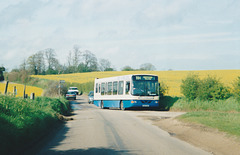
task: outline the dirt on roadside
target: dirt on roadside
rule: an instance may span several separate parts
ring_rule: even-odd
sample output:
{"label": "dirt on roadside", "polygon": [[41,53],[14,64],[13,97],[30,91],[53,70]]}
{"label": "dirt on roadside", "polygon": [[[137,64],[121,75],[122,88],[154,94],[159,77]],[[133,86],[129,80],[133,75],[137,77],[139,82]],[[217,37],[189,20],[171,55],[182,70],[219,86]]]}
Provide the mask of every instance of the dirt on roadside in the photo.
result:
{"label": "dirt on roadside", "polygon": [[228,135],[215,129],[210,128],[202,125],[191,123],[182,122],[176,118],[163,118],[159,119],[154,116],[144,116],[144,119],[150,120],[154,123],[153,124],[166,131],[172,136],[173,136],[187,142],[196,146],[213,154],[214,155],[239,155],[240,153],[240,140],[235,137],[231,136]]}

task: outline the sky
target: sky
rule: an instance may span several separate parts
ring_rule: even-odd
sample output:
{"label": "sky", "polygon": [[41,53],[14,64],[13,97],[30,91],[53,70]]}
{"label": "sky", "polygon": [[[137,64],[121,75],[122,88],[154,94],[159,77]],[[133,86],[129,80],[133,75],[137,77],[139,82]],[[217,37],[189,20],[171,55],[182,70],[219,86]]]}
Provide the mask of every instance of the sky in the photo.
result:
{"label": "sky", "polygon": [[54,49],[61,64],[67,64],[67,56],[74,46],[79,46],[81,51],[88,50],[95,54],[98,59],[108,59],[116,70],[121,70],[123,67],[128,65],[135,69],[140,68],[140,64],[149,63],[154,65],[157,70],[205,70],[228,69],[240,69],[240,0],[33,0],[0,0],[0,66],[3,66],[9,70],[16,68],[26,59],[39,51],[49,48]]}

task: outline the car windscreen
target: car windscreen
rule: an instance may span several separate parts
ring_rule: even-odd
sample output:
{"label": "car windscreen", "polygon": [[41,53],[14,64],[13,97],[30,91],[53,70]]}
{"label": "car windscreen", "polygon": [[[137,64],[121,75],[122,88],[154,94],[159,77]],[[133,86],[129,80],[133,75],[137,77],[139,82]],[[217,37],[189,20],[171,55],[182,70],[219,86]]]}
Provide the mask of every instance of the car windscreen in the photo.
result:
{"label": "car windscreen", "polygon": [[67,94],[77,94],[74,92],[67,92]]}

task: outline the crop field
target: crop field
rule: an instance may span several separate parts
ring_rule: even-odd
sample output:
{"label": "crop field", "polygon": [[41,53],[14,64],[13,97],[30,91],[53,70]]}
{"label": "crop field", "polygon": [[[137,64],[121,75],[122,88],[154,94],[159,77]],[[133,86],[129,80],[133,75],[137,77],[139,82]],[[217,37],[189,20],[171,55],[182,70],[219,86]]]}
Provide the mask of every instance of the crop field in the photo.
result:
{"label": "crop field", "polygon": [[66,82],[75,83],[84,83],[92,81],[96,78],[100,78],[116,76],[132,74],[153,74],[158,75],[159,79],[159,82],[162,82],[168,86],[168,91],[167,95],[174,96],[182,96],[180,92],[180,87],[182,80],[186,78],[189,74],[195,74],[199,75],[200,78],[204,78],[208,76],[212,76],[217,78],[218,79],[227,86],[232,87],[232,83],[236,80],[239,75],[240,77],[240,70],[202,70],[200,71],[122,71],[100,72],[78,73],[71,74],[49,75],[33,75],[32,77],[47,79],[52,80],[65,80]]}
{"label": "crop field", "polygon": [[[13,94],[13,90],[15,85],[17,90],[17,95],[15,96],[20,97],[24,96],[23,95],[24,87],[25,86],[21,84],[9,83],[8,86],[8,93]],[[31,86],[26,86],[26,92],[24,93],[28,94],[29,97],[31,93],[35,93],[35,96],[42,96],[43,90],[43,89],[37,87]],[[5,87],[6,83],[0,83],[0,93],[2,93],[3,94],[5,90]]]}

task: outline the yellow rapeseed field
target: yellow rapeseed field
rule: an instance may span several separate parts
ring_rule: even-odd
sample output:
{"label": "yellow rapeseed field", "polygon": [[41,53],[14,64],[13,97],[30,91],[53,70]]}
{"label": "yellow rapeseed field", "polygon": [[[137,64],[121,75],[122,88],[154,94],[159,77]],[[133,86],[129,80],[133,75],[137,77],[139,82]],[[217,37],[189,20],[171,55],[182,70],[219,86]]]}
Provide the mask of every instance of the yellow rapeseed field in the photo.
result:
{"label": "yellow rapeseed field", "polygon": [[[17,90],[17,95],[15,96],[20,97],[24,96],[23,95],[24,87],[25,86],[21,84],[9,83],[8,86],[8,93],[13,94],[13,90],[15,85]],[[26,92],[24,93],[28,94],[29,97],[31,93],[35,93],[35,96],[42,96],[43,90],[43,89],[37,87],[31,86],[26,86]],[[3,94],[5,90],[6,83],[0,83],[0,93],[2,93]]]}
{"label": "yellow rapeseed field", "polygon": [[132,74],[153,74],[158,75],[159,78],[159,82],[164,82],[168,87],[168,94],[166,95],[175,96],[181,96],[180,90],[180,86],[183,79],[184,79],[190,74],[197,74],[201,78],[207,77],[209,75],[217,78],[227,86],[232,86],[233,81],[237,79],[238,76],[240,76],[240,70],[202,70],[198,71],[121,71],[105,72],[101,72],[79,73],[71,74],[49,75],[45,75],[31,76],[33,77],[46,79],[55,80],[65,80],[66,82],[75,83],[84,83],[92,81],[96,78],[100,78],[116,76]]}

